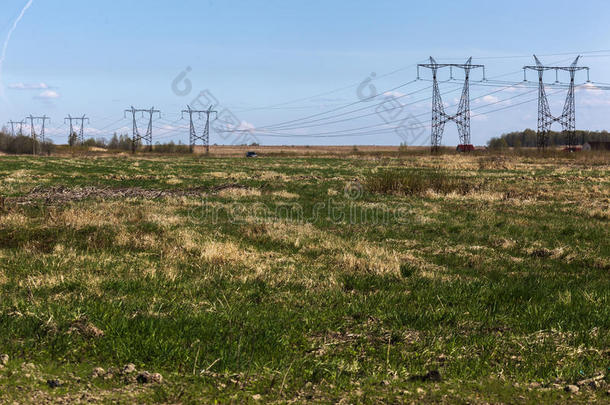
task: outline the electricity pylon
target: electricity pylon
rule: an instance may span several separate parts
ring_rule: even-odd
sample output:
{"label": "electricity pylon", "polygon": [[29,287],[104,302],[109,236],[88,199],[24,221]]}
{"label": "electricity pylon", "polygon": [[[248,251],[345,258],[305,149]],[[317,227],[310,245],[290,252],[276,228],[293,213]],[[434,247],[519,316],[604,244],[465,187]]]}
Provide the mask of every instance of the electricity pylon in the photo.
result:
{"label": "electricity pylon", "polygon": [[[485,65],[472,65],[472,58],[471,56],[465,64],[440,64],[435,61],[433,57],[430,57],[430,64],[418,64],[418,80],[419,78],[419,68],[427,68],[432,70],[433,78],[432,128],[431,141],[432,151],[435,152],[439,150],[442,140],[445,124],[451,120],[457,124],[461,145],[471,145],[470,106],[470,74],[472,69],[483,68],[483,80],[485,80]],[[438,69],[449,67],[451,71],[450,77],[453,79],[453,68],[463,69],[465,73],[465,77],[463,90],[457,113],[453,115],[446,114],[439,88],[438,79]]]}
{"label": "electricity pylon", "polygon": [[[137,146],[140,141],[143,140],[148,144],[148,148],[151,153],[153,149],[152,142],[152,127],[154,113],[158,113],[160,117],[160,111],[153,108],[149,109],[135,109],[133,106],[129,109],[125,110],[125,114],[129,112],[132,114],[133,122],[132,147],[132,153],[136,153]],[[144,117],[144,113],[149,113],[149,122],[146,134],[145,135],[141,135],[137,126],[136,115],[138,112],[142,113],[142,117]]]}
{"label": "electricity pylon", "polygon": [[26,123],[23,120],[18,122],[16,121],[12,121],[12,120],[8,122],[11,126],[11,132],[13,137],[17,136],[16,135],[15,130],[15,124],[18,124],[19,126],[19,130],[18,134],[21,135],[23,134],[23,125]]}
{"label": "electricity pylon", "polygon": [[39,117],[35,117],[31,115],[28,117],[26,117],[26,120],[30,120],[30,124],[31,136],[33,147],[33,154],[36,155],[37,153],[36,145],[37,143],[37,136],[35,130],[34,121],[37,120],[42,121],[41,132],[40,134],[43,145],[45,141],[45,125],[47,120],[50,121],[50,118],[46,116]]}
{"label": "electricity pylon", "polygon": [[[527,82],[526,74],[527,70],[533,70],[538,72],[539,85],[538,98],[538,116],[537,145],[539,150],[544,150],[548,145],[549,133],[553,123],[558,122],[561,124],[563,132],[567,137],[567,147],[569,151],[573,151],[576,145],[575,100],[575,76],[578,71],[586,70],[589,77],[589,67],[578,67],[579,55],[570,66],[566,67],[544,66],[534,54],[536,66],[524,66],[524,78]],[[556,75],[556,83],[559,82],[558,77],[559,70],[569,72],[570,76],[570,82],[567,95],[562,114],[558,117],[554,117],[551,112],[543,80],[544,72],[548,70],[554,70]],[[587,82],[590,81],[588,76]]]}
{"label": "electricity pylon", "polygon": [[65,118],[65,122],[68,121],[70,126],[69,131],[69,142],[72,137],[74,133],[73,125],[73,121],[77,122],[80,121],[80,129],[77,138],[80,145],[84,144],[84,123],[85,119],[89,124],[89,118],[86,118],[85,114],[83,116],[79,118],[74,118],[70,116],[69,114],[67,118]]}
{"label": "electricity pylon", "polygon": [[[193,153],[196,142],[200,140],[206,148],[206,154],[209,155],[210,148],[209,144],[210,136],[210,115],[214,113],[214,114],[218,114],[218,112],[211,109],[214,107],[210,106],[207,110],[195,110],[191,109],[191,107],[187,105],[187,110],[182,110],[182,118],[184,118],[184,114],[187,113],[189,114],[190,122],[190,136],[189,138],[190,152]],[[198,114],[201,120],[201,114],[206,114],[206,122],[203,133],[200,135],[198,135],[193,121],[193,114]]]}

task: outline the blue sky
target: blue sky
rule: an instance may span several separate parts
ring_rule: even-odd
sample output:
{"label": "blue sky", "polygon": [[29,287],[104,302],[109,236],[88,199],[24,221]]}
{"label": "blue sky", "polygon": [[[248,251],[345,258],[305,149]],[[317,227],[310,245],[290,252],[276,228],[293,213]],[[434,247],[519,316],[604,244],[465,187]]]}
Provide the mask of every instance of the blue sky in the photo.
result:
{"label": "blue sky", "polygon": [[[51,116],[47,134],[58,143],[66,143],[67,131],[63,117],[86,114],[92,119],[85,135],[108,136],[114,131],[130,132],[130,120],[123,120],[123,110],[133,105],[138,108],[154,106],[162,111],[161,119],[155,121],[154,137],[161,140],[187,140],[186,121],[181,121],[179,112],[203,90],[213,95],[223,116],[241,122],[230,128],[255,129],[253,135],[264,144],[397,144],[405,140],[394,131],[397,124],[385,124],[378,105],[390,94],[398,97],[404,117],[416,116],[409,126],[426,127],[430,118],[429,81],[411,83],[385,95],[385,91],[416,79],[415,65],[433,55],[443,62],[463,63],[469,55],[487,66],[487,76],[515,83],[523,79],[522,66],[534,63],[530,55],[537,52],[545,63],[569,64],[570,53],[585,52],[581,64],[590,66],[592,81],[610,83],[610,27],[605,20],[610,11],[608,1],[514,1],[508,2],[474,1],[418,2],[396,1],[237,1],[119,1],[34,0],[10,37],[1,74],[0,121],[19,120],[30,114]],[[472,106],[479,109],[472,121],[473,142],[480,145],[499,133],[536,126],[536,101],[518,105],[537,94],[507,84],[507,88],[472,85]],[[610,93],[589,88],[577,92],[577,126],[582,129],[609,129]],[[27,0],[4,0],[0,6],[0,40],[3,44]],[[375,73],[372,85],[380,96],[373,102],[363,102],[337,111],[342,106],[359,101],[358,85]],[[448,112],[452,113],[459,96],[459,82],[441,84]],[[189,66],[190,94],[178,95],[172,88],[172,81]],[[212,133],[212,143],[233,143],[241,133]],[[458,139],[455,125],[447,124],[444,144],[456,144]],[[429,129],[421,128],[409,143],[428,143]],[[550,98],[555,113],[562,111],[563,91]],[[422,71],[422,78],[430,79],[430,73]],[[475,72],[472,80],[480,80],[480,73]],[[184,89],[185,83],[179,80],[178,89]],[[586,81],[583,73],[576,82]],[[359,135],[336,137],[352,132]],[[272,125],[292,121],[282,127]],[[485,113],[501,107],[506,110]]]}

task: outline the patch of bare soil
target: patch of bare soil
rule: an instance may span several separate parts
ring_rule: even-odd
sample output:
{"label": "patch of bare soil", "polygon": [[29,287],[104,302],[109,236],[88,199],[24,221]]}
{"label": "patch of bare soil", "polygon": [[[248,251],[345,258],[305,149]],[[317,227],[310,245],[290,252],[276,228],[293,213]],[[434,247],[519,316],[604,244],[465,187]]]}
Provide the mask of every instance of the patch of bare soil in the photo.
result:
{"label": "patch of bare soil", "polygon": [[43,202],[47,205],[54,205],[63,204],[74,201],[79,201],[87,199],[99,199],[103,200],[112,199],[130,198],[159,199],[170,197],[196,197],[208,194],[215,194],[227,190],[239,189],[242,190],[248,190],[252,188],[242,184],[234,183],[230,183],[211,187],[200,187],[184,189],[168,189],[164,190],[146,189],[137,187],[121,188],[103,188],[94,186],[84,187],[70,188],[62,186],[46,187],[37,187],[25,196],[3,199],[4,203],[10,204],[25,205]]}

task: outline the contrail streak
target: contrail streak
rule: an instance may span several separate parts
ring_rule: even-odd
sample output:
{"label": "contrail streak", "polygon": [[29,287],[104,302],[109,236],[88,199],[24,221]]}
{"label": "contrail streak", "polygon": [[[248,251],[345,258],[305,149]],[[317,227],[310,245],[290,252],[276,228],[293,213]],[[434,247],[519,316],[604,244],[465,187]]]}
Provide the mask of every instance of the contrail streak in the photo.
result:
{"label": "contrail streak", "polygon": [[17,18],[14,22],[8,33],[2,48],[2,53],[0,57],[0,94],[4,93],[3,92],[3,67],[6,56],[7,48],[13,33],[17,27],[19,23],[25,14],[25,12],[29,9],[33,2],[33,0],[29,0],[23,8],[21,12]]}

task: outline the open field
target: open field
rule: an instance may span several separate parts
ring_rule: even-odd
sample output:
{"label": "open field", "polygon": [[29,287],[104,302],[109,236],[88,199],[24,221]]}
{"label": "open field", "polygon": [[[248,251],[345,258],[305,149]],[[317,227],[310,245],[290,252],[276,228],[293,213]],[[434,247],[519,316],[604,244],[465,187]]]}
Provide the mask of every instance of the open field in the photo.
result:
{"label": "open field", "polygon": [[[543,403],[608,401],[610,374],[610,161],[606,155],[555,156],[447,155],[400,157],[265,157],[258,159],[143,156],[37,158],[0,156],[0,353],[10,357],[0,369],[0,402],[124,403],[271,402],[348,402]],[[567,385],[577,385],[578,393],[565,392]],[[161,373],[163,382],[142,373]],[[121,369],[132,362],[137,371]]]}
{"label": "open field", "polygon": [[[430,146],[408,146],[358,145],[343,146],[337,145],[320,146],[260,145],[210,145],[210,153],[211,157],[244,157],[249,150],[255,152],[261,156],[276,157],[388,157],[423,156],[430,154]],[[71,148],[66,145],[57,145],[52,155],[57,156],[130,156],[132,152],[126,151],[111,150],[95,147],[81,147]],[[537,148],[507,148],[501,152],[507,154],[526,156],[537,154]],[[599,156],[600,152],[595,151],[579,153],[571,158],[584,159],[591,159]],[[554,148],[549,148],[547,153],[565,156],[561,146]],[[206,149],[202,146],[194,146],[194,155],[205,155]],[[486,155],[494,151],[488,151],[483,147],[477,147],[476,155]],[[456,146],[446,146],[442,147],[443,153],[455,153]]]}
{"label": "open field", "polygon": [[[348,155],[356,152],[371,153],[397,153],[400,147],[394,146],[377,146],[365,145],[343,146],[236,146],[212,145],[210,148],[210,153],[219,156],[243,156],[248,151],[254,151],[262,155],[269,154],[274,154],[279,155],[283,154],[309,156],[315,157],[337,155]],[[196,153],[204,153],[206,148],[197,146],[194,151]],[[416,150],[421,148],[412,148]]]}
{"label": "open field", "polygon": [[[248,151],[253,151],[262,156],[287,157],[338,157],[370,155],[394,155],[407,152],[407,148],[410,154],[417,153],[424,154],[429,152],[430,147],[415,147],[403,148],[396,146],[359,145],[343,146],[334,145],[328,146],[305,146],[239,145],[210,145],[210,155],[214,157],[244,157]],[[125,156],[132,155],[130,151],[107,150],[103,148],[91,147],[81,147],[71,148],[66,145],[58,145],[53,154],[60,156],[84,155],[85,154],[95,156]],[[193,151],[195,155],[202,155],[206,154],[206,147],[197,145]],[[455,150],[455,148],[446,147],[447,151]]]}

